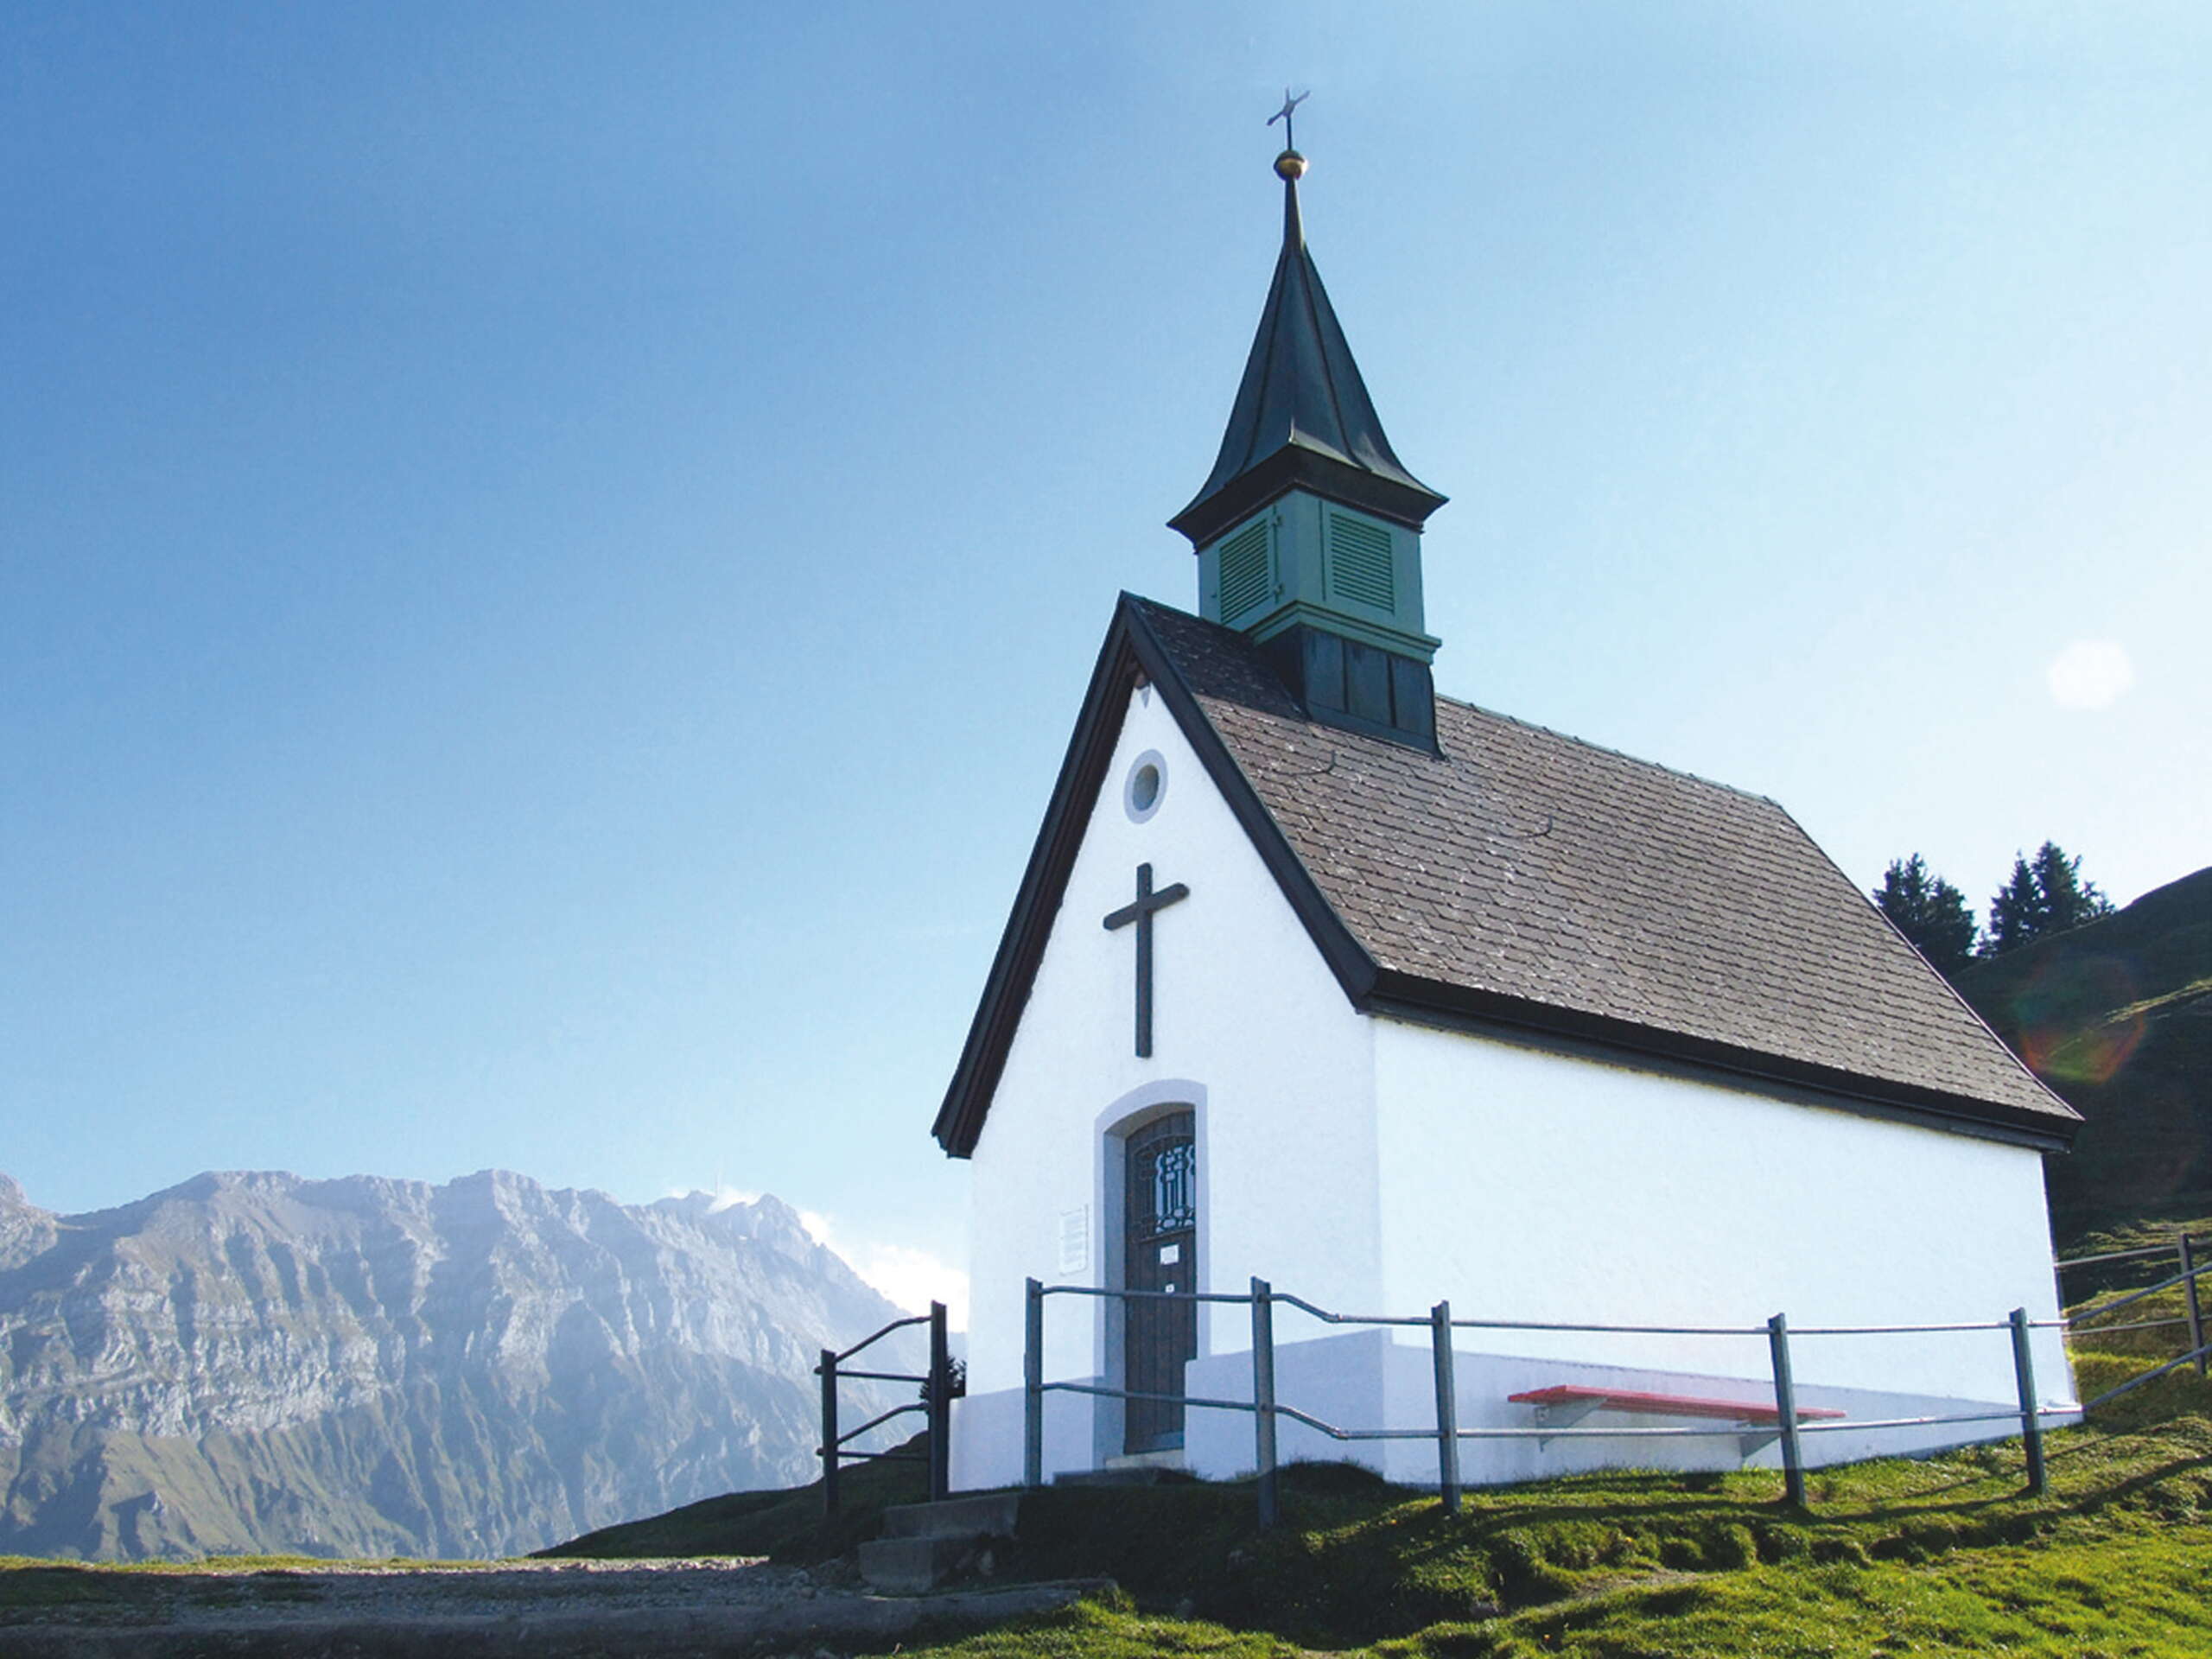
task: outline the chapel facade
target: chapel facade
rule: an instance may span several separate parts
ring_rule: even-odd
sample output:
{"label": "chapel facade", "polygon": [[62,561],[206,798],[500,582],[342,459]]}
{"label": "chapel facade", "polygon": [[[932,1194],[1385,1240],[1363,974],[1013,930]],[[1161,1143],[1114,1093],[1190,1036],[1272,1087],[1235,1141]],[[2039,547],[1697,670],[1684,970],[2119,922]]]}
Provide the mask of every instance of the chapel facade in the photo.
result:
{"label": "chapel facade", "polygon": [[[1816,1328],[2056,1318],[2041,1159],[2070,1142],[2075,1115],[2032,1077],[1773,801],[1617,753],[1436,693],[1422,603],[1421,535],[1444,500],[1392,450],[1304,239],[1296,151],[1285,150],[1283,247],[1211,475],[1172,523],[1197,554],[1198,613],[1122,595],[934,1134],[945,1154],[973,1162],[969,1385],[953,1433],[954,1485],[983,1489],[1022,1478],[1029,1282],[1159,1296],[1047,1298],[1039,1354],[1046,1395],[1044,1474],[1161,1461],[1222,1477],[1253,1467],[1250,1419],[1184,1402],[1251,1397],[1249,1311],[1182,1297],[1244,1291],[1254,1278],[1334,1313],[1419,1317],[1437,1305],[1493,1324],[1454,1334],[1460,1425],[1539,1427],[1571,1400],[1580,1425],[1704,1428],[1641,1442],[1583,1434],[1471,1441],[1465,1478],[1498,1482],[1607,1464],[1730,1467],[1776,1456],[1770,1440],[1687,1408],[1763,1396],[1770,1352],[1756,1336],[1566,1332],[1540,1325],[1756,1328],[1775,1313]],[[2003,1434],[2018,1427],[1851,1428],[2013,1400],[2014,1354],[2002,1336],[1980,1332],[1805,1341],[1796,1363],[1804,1413],[1837,1425],[1806,1451],[1818,1463]],[[1274,1330],[1277,1398],[1341,1427],[1431,1427],[1437,1408],[1426,1330],[1333,1325],[1284,1312]],[[1414,1442],[1335,1443],[1291,1423],[1281,1456],[1362,1457],[1395,1479],[1435,1480],[1434,1450]],[[2070,1374],[2055,1330],[2032,1339],[2046,1404],[2070,1403]]]}

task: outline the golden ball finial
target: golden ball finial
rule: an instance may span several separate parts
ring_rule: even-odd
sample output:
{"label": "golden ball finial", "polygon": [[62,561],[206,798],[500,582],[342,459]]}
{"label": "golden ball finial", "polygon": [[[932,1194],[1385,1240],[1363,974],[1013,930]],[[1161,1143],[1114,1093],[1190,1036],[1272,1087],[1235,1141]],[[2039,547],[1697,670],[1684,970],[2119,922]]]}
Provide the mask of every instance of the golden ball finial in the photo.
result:
{"label": "golden ball finial", "polygon": [[1273,169],[1286,181],[1294,181],[1301,178],[1307,169],[1308,163],[1306,157],[1295,149],[1287,149],[1275,158]]}

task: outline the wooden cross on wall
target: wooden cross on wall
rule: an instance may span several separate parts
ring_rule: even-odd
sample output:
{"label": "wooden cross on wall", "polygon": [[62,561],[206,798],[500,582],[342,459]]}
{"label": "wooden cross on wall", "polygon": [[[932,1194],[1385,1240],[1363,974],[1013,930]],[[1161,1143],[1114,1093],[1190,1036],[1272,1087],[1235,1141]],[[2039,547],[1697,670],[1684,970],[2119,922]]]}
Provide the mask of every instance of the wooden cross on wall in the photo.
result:
{"label": "wooden cross on wall", "polygon": [[1154,893],[1152,885],[1153,868],[1148,862],[1138,864],[1136,874],[1136,896],[1135,901],[1104,916],[1102,925],[1110,931],[1135,923],[1136,930],[1135,965],[1135,1055],[1140,1058],[1150,1058],[1153,1051],[1152,1029],[1153,988],[1153,919],[1155,912],[1189,896],[1188,886],[1179,882]]}

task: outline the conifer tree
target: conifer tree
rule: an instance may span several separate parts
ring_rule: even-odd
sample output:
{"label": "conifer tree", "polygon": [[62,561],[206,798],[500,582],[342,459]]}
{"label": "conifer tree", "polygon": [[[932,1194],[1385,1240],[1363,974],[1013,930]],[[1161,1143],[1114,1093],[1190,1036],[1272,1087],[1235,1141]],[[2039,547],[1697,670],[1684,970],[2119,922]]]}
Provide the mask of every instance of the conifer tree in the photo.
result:
{"label": "conifer tree", "polygon": [[1905,860],[1893,861],[1885,871],[1883,885],[1872,893],[1873,902],[1931,964],[1948,976],[1968,963],[1974,956],[1979,929],[1960,889],[1929,872],[1923,856],[1916,852]]}
{"label": "conifer tree", "polygon": [[1989,928],[1980,952],[1992,957],[2050,934],[2063,931],[2111,913],[2113,906],[2095,886],[2079,876],[2080,855],[2068,856],[2056,842],[2046,840],[2032,860],[2018,855],[2011,877],[1991,899]]}
{"label": "conifer tree", "polygon": [[2063,931],[2112,913],[2113,906],[2094,884],[2080,878],[2080,855],[2069,858],[2055,842],[2047,840],[2037,851],[2033,865],[2036,884],[2044,901],[2046,931]]}

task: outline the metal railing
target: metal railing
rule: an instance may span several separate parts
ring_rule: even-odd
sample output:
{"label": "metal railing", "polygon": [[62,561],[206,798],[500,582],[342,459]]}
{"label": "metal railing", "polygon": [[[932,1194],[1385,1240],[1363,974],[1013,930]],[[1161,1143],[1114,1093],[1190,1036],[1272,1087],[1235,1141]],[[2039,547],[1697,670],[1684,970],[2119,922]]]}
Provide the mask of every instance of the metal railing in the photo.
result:
{"label": "metal railing", "polygon": [[[842,1352],[823,1349],[815,1372],[821,1379],[822,1442],[817,1452],[822,1463],[824,1515],[834,1516],[839,1510],[839,1470],[843,1461],[927,1462],[930,1501],[940,1501],[949,1494],[950,1402],[963,1390],[963,1378],[950,1357],[945,1304],[932,1301],[929,1313],[893,1321]],[[918,1401],[895,1407],[841,1434],[837,1387],[841,1379],[912,1382],[921,1386]],[[850,1369],[844,1363],[895,1331],[924,1325],[930,1328],[930,1368],[925,1375]],[[924,1452],[846,1450],[848,1443],[896,1418],[916,1412],[926,1414],[928,1446]]]}
{"label": "metal railing", "polygon": [[[2059,1260],[2054,1264],[2060,1287],[2060,1306],[2065,1306],[2064,1275],[2069,1270],[2173,1255],[2179,1271],[2156,1283],[2070,1314],[2069,1324],[2075,1336],[2186,1326],[2188,1349],[2176,1359],[2132,1379],[2090,1403],[2100,1403],[2193,1361],[2200,1376],[2208,1376],[2208,1362],[2212,1360],[2212,1344],[2208,1344],[2198,1279],[2212,1268],[2212,1256],[2206,1253],[2203,1243],[2183,1231],[2171,1245],[2149,1246]],[[2179,1285],[2183,1288],[2183,1311],[2181,1314],[2082,1330],[2082,1321],[2099,1319]]]}
{"label": "metal railing", "polygon": [[[2200,1245],[2183,1232],[2171,1250],[2178,1258],[2180,1271],[2158,1281],[2072,1313],[2065,1323],[2075,1338],[2186,1325],[2189,1347],[2178,1356],[2126,1379],[2084,1403],[2086,1412],[2193,1363],[2200,1377],[2206,1376],[2212,1357],[2212,1343],[2207,1343],[2198,1280],[2212,1268],[2212,1261],[2205,1259]],[[2183,1314],[2083,1328],[2083,1321],[2099,1319],[2177,1287],[2183,1287]],[[2069,1268],[2167,1255],[2171,1247],[2153,1246],[2059,1261],[2055,1265],[2061,1276],[2063,1305],[2063,1274]]]}
{"label": "metal railing", "polygon": [[[1440,1301],[1425,1316],[1357,1315],[1325,1310],[1255,1277],[1248,1294],[1141,1291],[1027,1281],[1024,1368],[1024,1484],[1031,1489],[1043,1484],[1043,1395],[1054,1391],[1113,1399],[1177,1402],[1189,1409],[1235,1411],[1253,1415],[1259,1523],[1272,1527],[1280,1513],[1276,1424],[1286,1417],[1340,1443],[1418,1440],[1436,1442],[1440,1496],[1447,1512],[1460,1507],[1459,1443],[1465,1440],[1584,1439],[1664,1440],[1745,1432],[1703,1427],[1588,1428],[1553,1425],[1463,1428],[1457,1425],[1452,1331],[1478,1330],[1766,1338],[1775,1403],[1746,1402],[1747,1419],[1773,1412],[1773,1437],[1780,1441],[1787,1503],[1808,1508],[1802,1436],[1811,1433],[2018,1421],[2025,1447],[2029,1491],[2039,1495],[2048,1487],[2043,1442],[2044,1418],[2076,1415],[2086,1408],[2072,1402],[2047,1406],[2039,1402],[2030,1345],[2031,1331],[2063,1327],[2063,1320],[2031,1320],[2021,1307],[1996,1321],[1791,1328],[1783,1313],[1750,1326],[1643,1325],[1453,1318],[1448,1301]],[[1251,1310],[1253,1397],[1248,1401],[1134,1390],[1088,1382],[1044,1380],[1045,1300],[1052,1295],[1247,1306]],[[2015,1409],[1826,1422],[1807,1421],[1796,1404],[1791,1338],[1985,1332],[2007,1332],[2018,1403]],[[1327,1325],[1427,1328],[1435,1396],[1433,1427],[1344,1428],[1277,1399],[1274,1311],[1281,1304]]]}

